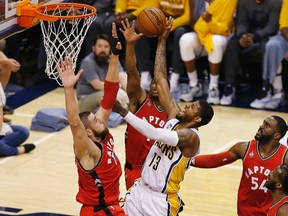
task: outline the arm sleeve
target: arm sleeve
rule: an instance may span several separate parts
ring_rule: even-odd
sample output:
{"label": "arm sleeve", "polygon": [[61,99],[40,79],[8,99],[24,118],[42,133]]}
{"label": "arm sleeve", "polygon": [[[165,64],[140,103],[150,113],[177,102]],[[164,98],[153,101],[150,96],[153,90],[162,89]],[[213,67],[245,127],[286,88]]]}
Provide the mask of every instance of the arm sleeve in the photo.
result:
{"label": "arm sleeve", "polygon": [[117,95],[117,94],[119,87],[119,82],[112,82],[105,80],[104,83],[104,94],[103,99],[101,103],[101,105],[104,109],[108,110],[112,109],[113,106],[115,102]]}
{"label": "arm sleeve", "polygon": [[176,131],[172,131],[160,128],[156,128],[147,122],[139,118],[130,112],[128,112],[128,113],[124,118],[126,121],[138,131],[145,136],[150,139],[160,141],[168,145],[175,146],[177,146],[179,140],[178,135]]}
{"label": "arm sleeve", "polygon": [[205,155],[201,155],[195,156],[192,160],[190,165],[195,167],[204,168],[214,168],[226,165],[231,163],[234,162],[234,161],[229,152],[228,151],[217,154]]}

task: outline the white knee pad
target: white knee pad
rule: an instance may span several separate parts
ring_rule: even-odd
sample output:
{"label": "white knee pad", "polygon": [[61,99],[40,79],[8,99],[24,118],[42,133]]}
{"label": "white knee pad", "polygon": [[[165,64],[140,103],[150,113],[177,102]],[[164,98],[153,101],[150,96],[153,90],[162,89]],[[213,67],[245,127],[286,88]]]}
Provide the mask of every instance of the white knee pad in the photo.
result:
{"label": "white knee pad", "polygon": [[200,53],[202,48],[202,46],[200,43],[197,33],[193,32],[191,32],[183,34],[179,41],[180,51],[181,57],[183,61],[189,61],[195,59],[196,55]]}
{"label": "white knee pad", "polygon": [[217,64],[221,62],[225,51],[227,46],[227,37],[220,35],[213,35],[212,37],[214,48],[213,53],[212,51],[209,55],[208,53],[208,58],[209,62],[214,63],[212,64]]}

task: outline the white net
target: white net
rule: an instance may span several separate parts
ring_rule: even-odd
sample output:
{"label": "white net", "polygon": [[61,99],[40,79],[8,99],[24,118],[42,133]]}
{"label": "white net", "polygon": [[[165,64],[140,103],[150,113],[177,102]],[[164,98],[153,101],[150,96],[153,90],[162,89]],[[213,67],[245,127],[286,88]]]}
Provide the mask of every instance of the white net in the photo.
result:
{"label": "white net", "polygon": [[[57,80],[58,84],[62,86],[56,67],[60,65],[61,61],[67,56],[71,57],[73,65],[73,71],[75,72],[77,61],[78,55],[80,51],[84,38],[91,24],[97,17],[96,13],[90,16],[85,16],[81,17],[81,15],[85,15],[91,13],[91,9],[84,7],[80,9],[75,7],[72,5],[67,9],[63,9],[57,6],[56,8],[52,10],[44,9],[42,13],[45,14],[60,17],[56,22],[50,21],[41,20],[40,23],[42,31],[44,44],[45,49],[47,57],[45,73],[47,74],[50,79]],[[80,17],[80,18],[71,19],[67,19],[67,17],[76,15]]]}

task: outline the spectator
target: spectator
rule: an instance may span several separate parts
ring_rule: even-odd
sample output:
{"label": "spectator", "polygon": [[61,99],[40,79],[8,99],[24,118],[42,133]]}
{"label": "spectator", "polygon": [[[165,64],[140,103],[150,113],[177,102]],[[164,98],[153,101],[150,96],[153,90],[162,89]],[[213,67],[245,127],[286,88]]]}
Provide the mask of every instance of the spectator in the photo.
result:
{"label": "spectator", "polygon": [[[97,17],[91,25],[85,37],[85,52],[87,56],[92,50],[92,45],[93,47],[95,37],[100,34],[104,34],[111,35],[111,29],[112,23],[115,19],[114,10],[115,4],[114,6],[114,1],[109,0],[84,0],[84,4],[87,1],[86,3],[93,6],[97,9]],[[78,3],[83,3],[82,1]]]}
{"label": "spectator", "polygon": [[145,7],[145,0],[132,0],[134,1],[128,0],[116,0],[115,13],[115,21],[118,26],[121,26],[121,21],[125,21],[127,19],[130,21],[135,20],[138,15]]}
{"label": "spectator", "polygon": [[203,89],[202,84],[198,82],[198,75],[196,69],[196,61],[197,57],[208,56],[210,71],[210,83],[209,85],[207,102],[213,104],[219,104],[219,91],[218,84],[221,61],[226,48],[228,37],[231,32],[232,21],[237,2],[236,0],[229,1],[223,0],[217,0],[212,2],[196,0],[195,2],[196,8],[195,13],[197,22],[194,27],[195,32],[185,33],[180,39],[180,53],[188,74],[190,90],[180,96],[180,99],[187,102],[192,101],[194,97],[199,97],[203,95]]}
{"label": "spectator", "polygon": [[[99,106],[101,102],[104,92],[104,82],[107,72],[109,65],[111,49],[110,38],[107,34],[102,34],[97,36],[96,35],[92,48],[93,52],[92,52],[83,59],[80,68],[84,70],[80,77],[76,87],[78,102],[79,112],[89,111],[94,112]],[[119,74],[121,87],[118,92],[117,99],[126,108],[129,100],[126,91],[127,80],[127,76],[122,67],[119,60]]]}
{"label": "spectator", "polygon": [[288,0],[284,0],[283,3],[280,15],[280,19],[279,22],[280,26],[278,34],[270,38],[265,47],[265,51],[263,63],[263,75],[262,73],[263,82],[267,83],[267,86],[263,86],[262,90],[258,98],[253,101],[250,106],[257,109],[269,109],[273,110],[278,108],[280,104],[284,101],[284,96],[281,72],[282,72],[282,65],[281,63],[285,56],[288,51]]}
{"label": "spectator", "polygon": [[[171,92],[175,92],[177,89],[178,81],[180,74],[184,73],[185,69],[184,65],[181,59],[180,53],[179,42],[180,37],[185,33],[191,31],[190,20],[190,15],[189,0],[185,0],[173,1],[173,3],[168,0],[146,0],[144,8],[152,7],[161,9],[162,11],[167,17],[170,16],[174,17],[174,22],[169,35],[167,43],[167,54],[169,64],[172,68],[172,73],[170,79],[171,88]],[[140,37],[136,44],[136,53],[138,65],[138,69],[141,74],[141,84],[144,89],[149,90],[150,82],[154,66],[154,61],[155,53],[154,49],[157,45],[157,38]],[[171,64],[169,60],[169,59],[171,59]]]}
{"label": "spectator", "polygon": [[[116,0],[115,13],[115,21],[119,28],[120,26],[121,28],[121,21],[125,21],[127,18],[130,22],[133,20],[135,20],[138,15],[145,7],[145,1],[147,0]],[[120,59],[121,63],[125,64],[125,52],[126,46],[124,46],[120,53]],[[119,34],[119,39],[122,44],[125,45],[126,42],[122,34]],[[142,80],[141,80],[142,82],[144,81]]]}
{"label": "spectator", "polygon": [[[225,79],[226,83],[222,97],[220,101],[220,105],[230,105],[235,97],[236,87],[236,81],[237,75],[241,74],[242,70],[240,60],[240,56],[246,57],[245,55],[254,51],[259,51],[262,57],[264,55],[265,45],[269,37],[276,34],[279,27],[279,17],[282,1],[283,0],[242,0],[238,2],[237,11],[235,21],[235,34],[229,39],[223,60],[223,64],[225,73]],[[263,83],[262,92],[268,94],[268,87],[267,83]]]}
{"label": "spectator", "polygon": [[4,90],[10,78],[11,72],[15,72],[19,70],[20,65],[15,59],[11,59],[7,58],[5,54],[0,51],[0,157],[17,155],[31,152],[35,148],[35,144],[27,144],[21,145],[26,141],[30,134],[29,129],[23,126],[17,125],[9,125],[3,122],[3,108],[6,102],[6,98]]}

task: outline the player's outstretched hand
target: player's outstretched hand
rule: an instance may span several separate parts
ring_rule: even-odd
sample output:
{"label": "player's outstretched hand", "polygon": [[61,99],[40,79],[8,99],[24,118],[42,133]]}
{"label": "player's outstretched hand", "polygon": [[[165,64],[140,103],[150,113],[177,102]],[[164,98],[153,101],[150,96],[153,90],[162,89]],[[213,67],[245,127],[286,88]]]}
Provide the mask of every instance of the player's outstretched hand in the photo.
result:
{"label": "player's outstretched hand", "polygon": [[71,57],[65,57],[65,59],[61,61],[61,67],[57,66],[56,68],[60,78],[65,89],[70,87],[74,88],[74,86],[78,80],[80,76],[83,71],[83,69],[79,70],[79,72],[75,75],[73,71],[72,61]]}
{"label": "player's outstretched hand", "polygon": [[143,34],[141,33],[137,34],[135,31],[135,20],[132,21],[132,25],[130,27],[130,23],[128,19],[126,17],[125,21],[126,22],[122,21],[121,20],[122,28],[120,28],[120,30],[123,34],[127,43],[133,43],[135,42],[143,36]]}

